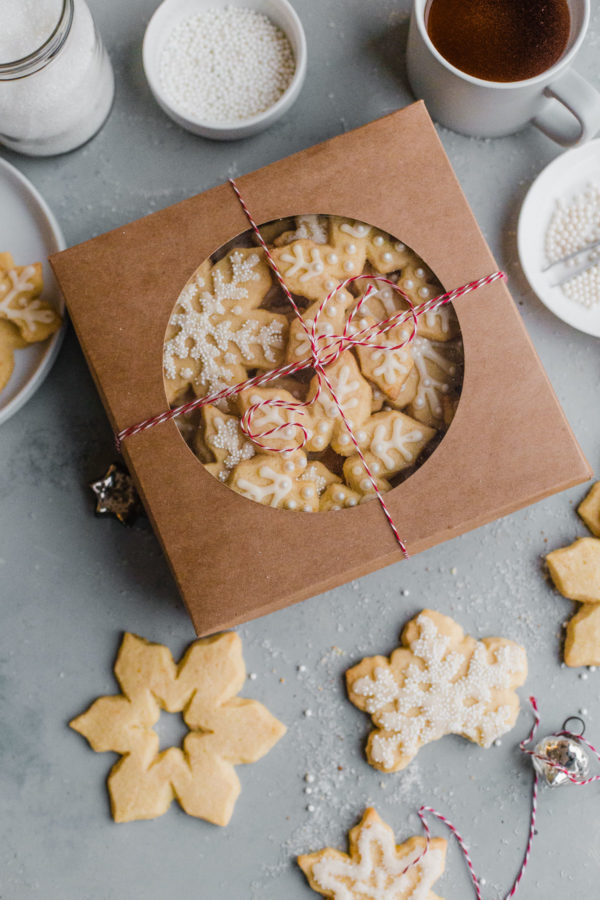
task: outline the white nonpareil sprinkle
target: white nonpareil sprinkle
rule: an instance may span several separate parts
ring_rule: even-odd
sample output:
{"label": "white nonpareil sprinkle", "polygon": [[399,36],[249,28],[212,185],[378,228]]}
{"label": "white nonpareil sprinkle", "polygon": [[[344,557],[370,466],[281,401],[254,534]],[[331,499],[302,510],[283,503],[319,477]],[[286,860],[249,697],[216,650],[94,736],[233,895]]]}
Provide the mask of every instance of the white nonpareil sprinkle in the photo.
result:
{"label": "white nonpareil sprinkle", "polygon": [[289,86],[295,70],[294,56],[288,37],[266,16],[247,8],[225,7],[218,9],[209,9],[185,20],[175,26],[165,44],[160,62],[160,74],[162,85],[171,102],[183,113],[206,122],[232,122],[246,119],[265,111],[274,104]]}
{"label": "white nonpareil sprinkle", "polygon": [[[548,263],[554,263],[582,249],[600,239],[600,184],[589,184],[585,190],[572,198],[569,202],[558,201],[556,208],[547,230],[545,246]],[[592,264],[587,270],[572,278],[562,285],[562,291],[570,299],[588,308],[600,304],[600,265],[594,264],[600,257],[598,250],[587,253],[587,262]],[[582,260],[575,260],[577,265]]]}

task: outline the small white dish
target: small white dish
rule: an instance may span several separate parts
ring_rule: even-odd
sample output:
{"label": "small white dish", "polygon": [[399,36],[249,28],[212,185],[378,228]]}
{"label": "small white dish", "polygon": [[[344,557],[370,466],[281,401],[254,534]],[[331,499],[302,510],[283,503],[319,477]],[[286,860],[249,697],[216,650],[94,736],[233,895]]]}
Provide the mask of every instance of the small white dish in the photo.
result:
{"label": "small white dish", "polygon": [[557,199],[569,199],[584,190],[590,182],[600,182],[600,140],[595,140],[562,154],[545,168],[530,187],[521,208],[518,227],[518,250],[522,268],[531,287],[543,304],[562,320],[579,330],[600,338],[600,304],[587,308],[566,296],[560,286],[553,286],[549,273],[543,271],[547,264],[545,252],[545,235],[555,210]]}
{"label": "small white dish", "polygon": [[[163,0],[148,24],[143,43],[143,64],[146,77],[155,99],[164,112],[180,126],[193,133],[216,140],[233,140],[248,137],[265,129],[287,112],[299,95],[306,77],[307,53],[305,33],[299,18],[288,0]],[[294,75],[287,89],[273,105],[263,112],[244,120],[218,123],[193,118],[176,107],[164,91],[160,76],[160,62],[164,46],[172,31],[180,22],[205,10],[231,6],[250,9],[265,15],[287,35],[294,53],[296,65]]]}
{"label": "small white dish", "polygon": [[[64,303],[60,295],[51,269],[47,259],[50,254],[65,249],[66,243],[57,221],[42,197],[25,176],[4,160],[0,158],[0,250],[11,252],[18,266],[39,261],[43,264],[44,288],[42,297],[64,315]],[[15,351],[15,366],[9,382],[0,393],[0,424],[6,421],[26,403],[43,383],[55,360],[61,345],[65,330],[64,326],[46,341],[33,344],[23,349]]]}

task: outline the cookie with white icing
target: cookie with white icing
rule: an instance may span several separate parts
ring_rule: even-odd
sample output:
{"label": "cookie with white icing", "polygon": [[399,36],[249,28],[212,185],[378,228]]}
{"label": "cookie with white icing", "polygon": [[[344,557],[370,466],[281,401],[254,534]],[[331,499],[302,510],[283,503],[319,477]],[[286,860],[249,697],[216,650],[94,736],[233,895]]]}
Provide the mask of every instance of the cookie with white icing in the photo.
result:
{"label": "cookie with white icing", "polygon": [[330,848],[298,856],[298,863],[314,892],[333,900],[442,900],[430,889],[444,872],[447,846],[447,842],[439,837],[431,839],[428,847],[425,837],[412,837],[397,846],[393,831],[379,816],[374,808],[367,808],[359,824],[349,831],[349,854]]}
{"label": "cookie with white icing", "polygon": [[349,699],[355,706],[371,715],[375,729],[369,736],[366,753],[369,763],[383,772],[397,771],[407,766],[422,746],[447,734],[457,734],[486,748],[514,726],[519,710],[519,698],[514,688],[523,684],[527,675],[527,661],[524,649],[514,642],[501,638],[488,638],[478,641],[464,633],[461,627],[451,619],[431,610],[425,610],[406,625],[401,635],[401,645],[389,658],[382,656],[367,658],[346,672],[346,679]]}
{"label": "cookie with white icing", "polygon": [[317,315],[316,334],[318,346],[322,349],[330,344],[333,335],[339,335],[343,333],[348,309],[355,301],[353,296],[347,290],[340,290],[327,300],[323,298],[312,303],[302,316],[302,323],[295,315],[290,324],[286,356],[287,362],[296,363],[311,356],[311,343],[303,322],[309,329],[312,335],[313,321]]}
{"label": "cookie with white icing", "polygon": [[0,319],[15,326],[23,340],[28,344],[44,341],[59,329],[62,323],[61,317],[49,304],[40,299],[43,288],[43,276],[41,263],[36,263],[25,266],[16,266],[10,253],[0,253]]}
{"label": "cookie with white icing", "polygon": [[300,480],[310,481],[314,483],[316,487],[318,496],[322,497],[325,492],[331,487],[340,484],[342,479],[328,468],[328,467],[319,460],[314,459],[309,461],[305,470],[300,476]]}
{"label": "cookie with white icing", "polygon": [[276,455],[258,454],[250,460],[241,462],[232,472],[226,483],[235,491],[245,497],[267,506],[315,513],[319,507],[319,496],[316,481],[301,477],[307,468],[307,458],[301,450],[290,454],[280,454]]}
{"label": "cookie with white icing", "polygon": [[[361,427],[360,432],[366,434],[366,439],[359,444],[370,471],[375,475],[388,478],[415,464],[425,447],[437,434],[436,430],[417,421],[398,411],[390,410],[375,414]],[[359,455],[354,453],[344,464],[344,470],[348,483],[355,487],[360,484],[367,474]],[[360,472],[356,474],[359,466]]]}
{"label": "cookie with white icing", "polygon": [[[444,409],[443,398],[455,389],[459,376],[460,352],[456,342],[438,343],[418,336],[409,344],[414,362],[414,381],[409,375],[394,402],[395,406],[402,406],[411,417],[434,427],[440,427],[444,420]],[[406,404],[407,394],[411,400]]]}
{"label": "cookie with white icing", "polygon": [[294,227],[285,231],[278,236],[273,242],[275,246],[284,246],[297,240],[306,239],[322,244],[328,243],[328,235],[329,231],[327,223],[327,217],[309,214],[311,215],[302,215],[294,217]]}
{"label": "cookie with white icing", "polygon": [[180,295],[168,324],[163,353],[165,389],[170,402],[177,402],[189,387],[200,396],[246,380],[248,368],[271,369],[283,363],[289,321],[285,316],[257,308],[272,284],[270,271],[259,250],[235,249],[213,267],[204,264],[187,283]]}
{"label": "cookie with white icing", "polygon": [[[348,486],[361,495],[361,503],[364,496],[369,499],[377,495],[372,481],[365,469],[363,463],[358,454],[355,454],[347,459],[343,466],[344,481]],[[383,467],[380,461],[374,458],[368,459],[370,471],[380,493],[385,493],[391,489],[391,484],[383,476]]]}
{"label": "cookie with white icing", "polygon": [[330,485],[321,496],[319,509],[322,511],[336,510],[344,508],[353,508],[359,504],[363,495],[358,492],[353,490],[346,485],[338,483]]}
{"label": "cookie with white icing", "polygon": [[[240,419],[236,416],[226,414],[214,406],[207,406],[202,408],[202,416],[203,428],[202,432],[203,440],[219,467],[217,476],[220,480],[224,480],[231,469],[238,465],[241,461],[252,458],[256,452],[256,448],[250,440],[245,436],[240,427]],[[224,478],[222,472],[227,473]]]}
{"label": "cookie with white icing", "polygon": [[[358,345],[356,351],[362,373],[370,382],[375,384],[386,397],[393,400],[397,399],[402,387],[414,365],[414,361],[409,344],[400,347],[410,337],[410,332],[406,326],[392,328],[384,333],[376,334],[370,339],[370,343],[376,346]],[[360,321],[360,328],[375,326],[378,320],[368,317],[362,317]]]}
{"label": "cookie with white icing", "polygon": [[403,268],[419,258],[404,243],[377,229],[371,229],[367,245],[367,258],[373,269],[382,274],[387,274]]}
{"label": "cookie with white icing", "polygon": [[[362,375],[352,351],[344,351],[336,362],[328,366],[325,370],[328,382],[332,387],[339,404],[335,402],[327,384],[324,381],[317,401],[308,410],[310,416],[311,440],[307,445],[308,450],[323,450],[332,439],[337,442],[348,434],[347,429],[340,412],[341,408],[348,422],[353,429],[360,426],[369,416],[371,411],[372,393],[370,385]],[[315,397],[318,380],[315,375],[311,382],[308,397]]]}
{"label": "cookie with white icing", "polygon": [[[251,407],[258,406],[252,413],[248,428],[256,436],[257,448],[262,454],[271,451],[293,450],[301,445],[304,435],[298,424],[305,424],[304,417],[297,407],[297,400],[287,390],[264,387],[254,387],[239,393],[237,403],[241,418]],[[272,435],[267,433],[273,431]]]}

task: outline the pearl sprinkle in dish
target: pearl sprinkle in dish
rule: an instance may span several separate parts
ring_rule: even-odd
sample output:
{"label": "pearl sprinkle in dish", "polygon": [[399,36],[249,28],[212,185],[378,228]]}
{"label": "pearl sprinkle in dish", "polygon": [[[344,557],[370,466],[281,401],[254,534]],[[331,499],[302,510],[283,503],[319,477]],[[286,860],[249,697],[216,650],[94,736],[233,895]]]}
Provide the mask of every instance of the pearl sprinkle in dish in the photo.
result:
{"label": "pearl sprinkle in dish", "polygon": [[[600,240],[600,184],[590,184],[584,191],[572,198],[570,202],[559,201],[546,234],[546,255],[549,263],[554,263]],[[571,278],[562,285],[562,291],[570,299],[588,308],[595,306],[600,303],[600,265],[596,264],[600,256],[597,249],[587,253],[588,268]],[[574,258],[572,265],[578,263]]]}
{"label": "pearl sprinkle in dish", "polygon": [[295,71],[294,55],[288,37],[266,16],[247,8],[226,7],[207,10],[183,21],[174,27],[164,47],[160,63],[160,74],[162,85],[171,102],[185,114],[201,121],[219,123],[242,121],[266,111],[280,98],[290,84]]}

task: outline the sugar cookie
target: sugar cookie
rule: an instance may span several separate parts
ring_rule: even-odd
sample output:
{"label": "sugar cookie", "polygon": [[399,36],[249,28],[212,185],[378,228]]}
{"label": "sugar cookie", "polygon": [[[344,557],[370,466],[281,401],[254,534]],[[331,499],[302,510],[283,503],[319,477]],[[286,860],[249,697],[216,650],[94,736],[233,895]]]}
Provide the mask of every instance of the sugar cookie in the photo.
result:
{"label": "sugar cookie", "polygon": [[580,504],[577,511],[580,516],[588,528],[596,537],[600,538],[600,482],[596,482],[591,489],[584,500]]}
{"label": "sugar cookie", "polygon": [[349,854],[328,848],[298,857],[298,863],[314,891],[333,900],[442,900],[429,890],[444,872],[447,846],[447,842],[440,838],[432,839],[425,854],[426,838],[412,837],[400,845],[396,845],[393,831],[379,816],[374,808],[367,808],[359,824],[349,831]]}
{"label": "sugar cookie", "polygon": [[567,625],[564,650],[564,660],[567,666],[571,667],[590,666],[600,666],[600,604],[585,604],[580,607],[578,612],[571,618]]}
{"label": "sugar cookie", "polygon": [[[415,393],[406,410],[410,416],[426,424],[438,427],[443,423],[444,410],[443,405],[443,397],[451,391],[456,381],[458,369],[458,353],[455,345],[447,343],[435,343],[423,337],[416,337],[410,346],[417,378]],[[397,402],[402,402],[404,386],[409,384],[410,380],[408,377],[398,395]]]}
{"label": "sugar cookie", "polygon": [[[70,722],[70,726],[85,737],[96,752],[114,751],[122,755],[110,772],[108,782],[113,818],[118,822],[155,818],[165,812],[175,797],[186,813],[225,826],[230,820],[241,787],[233,766],[258,760],[268,752],[285,733],[285,727],[258,702],[236,696],[245,683],[245,670],[239,637],[233,632],[193,642],[177,666],[166,646],[148,642],[132,634],[125,634],[114,669],[122,693],[97,699],[87,711]],[[161,708],[172,713],[181,712],[189,731],[183,742],[183,749],[172,747],[159,753],[159,738],[153,727],[159,719]]]}
{"label": "sugar cookie", "polygon": [[319,510],[326,511],[355,507],[361,502],[362,494],[354,490],[343,484],[338,483],[330,485],[321,496]]}
{"label": "sugar cookie", "polygon": [[15,265],[11,253],[0,253],[0,320],[4,320],[15,325],[24,341],[28,344],[45,340],[59,329],[62,323],[61,317],[50,305],[40,299],[43,287],[42,264],[36,263],[21,267]]}
{"label": "sugar cookie", "polygon": [[227,482],[236,492],[254,501],[271,507],[308,512],[318,511],[319,505],[319,496],[316,481],[301,477],[307,468],[306,456],[301,450],[293,453],[274,455],[258,454],[250,460],[242,462],[234,469]]}
{"label": "sugar cookie", "polygon": [[[256,448],[263,454],[271,451],[292,450],[300,446],[304,435],[297,423],[305,424],[305,417],[297,407],[297,401],[290,393],[283,389],[275,389],[264,387],[249,388],[238,395],[238,407],[242,417],[251,407],[258,406],[252,413],[249,427],[259,443]],[[272,435],[267,433],[278,428]]]}
{"label": "sugar cookie", "polygon": [[177,402],[189,387],[198,395],[219,390],[228,385],[246,381],[248,368],[273,368],[283,362],[287,338],[288,322],[285,316],[258,309],[273,281],[262,251],[236,248],[212,267],[205,265],[196,272],[181,292],[168,325],[163,354],[164,377],[168,398],[171,403]]}
{"label": "sugar cookie", "polygon": [[[387,333],[375,336],[371,342],[378,346],[357,346],[356,350],[362,374],[369,380],[376,385],[385,396],[393,400],[397,399],[402,387],[414,365],[414,359],[409,345],[395,349],[389,349],[397,347],[409,338],[410,332],[407,327],[391,328]],[[376,320],[369,317],[363,317],[360,324],[363,329],[376,325]]]}
{"label": "sugar cookie", "polygon": [[519,699],[514,688],[524,683],[527,673],[527,661],[524,649],[511,641],[500,638],[487,638],[479,642],[467,635],[452,619],[430,610],[425,610],[403,628],[400,647],[388,658],[380,656],[365,659],[346,673],[349,698],[354,705],[370,714],[376,727],[369,737],[366,758],[376,768],[386,772],[396,771],[407,766],[423,745],[451,733],[459,734],[485,748],[514,726],[519,710]]}
{"label": "sugar cookie", "polygon": [[569,546],[553,551],[547,555],[546,560],[553,583],[559,592],[569,599],[586,603],[600,603],[600,539],[587,537],[579,539]]}

